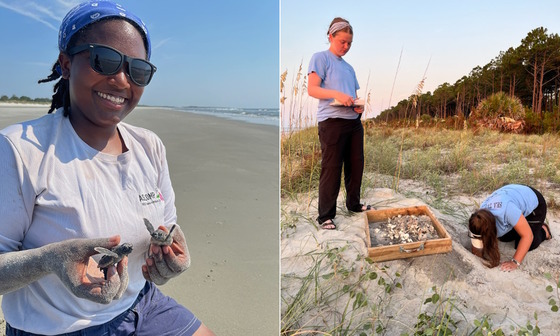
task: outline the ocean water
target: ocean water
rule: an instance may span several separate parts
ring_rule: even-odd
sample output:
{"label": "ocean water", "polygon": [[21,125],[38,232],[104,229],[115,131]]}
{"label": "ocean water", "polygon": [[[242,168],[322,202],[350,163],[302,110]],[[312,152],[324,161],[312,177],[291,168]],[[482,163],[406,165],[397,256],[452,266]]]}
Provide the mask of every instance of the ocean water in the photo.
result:
{"label": "ocean water", "polygon": [[215,107],[185,106],[187,107],[174,107],[175,110],[208,115],[251,123],[275,126],[280,126],[279,117],[279,108],[239,108]]}

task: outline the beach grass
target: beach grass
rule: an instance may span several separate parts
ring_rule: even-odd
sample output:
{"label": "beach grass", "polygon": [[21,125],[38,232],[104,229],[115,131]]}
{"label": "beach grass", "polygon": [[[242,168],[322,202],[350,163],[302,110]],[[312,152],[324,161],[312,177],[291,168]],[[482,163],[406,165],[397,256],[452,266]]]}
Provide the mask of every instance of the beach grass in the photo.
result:
{"label": "beach grass", "polygon": [[[473,195],[494,190],[508,183],[515,183],[531,185],[537,189],[551,184],[558,185],[560,181],[560,137],[554,134],[534,135],[507,134],[486,130],[457,130],[425,128],[390,128],[383,126],[369,126],[365,121],[365,174],[379,174],[392,176],[393,180],[391,184],[398,191],[397,179],[409,179],[423,182],[438,192],[446,195],[459,194]],[[320,170],[320,152],[316,127],[310,127],[294,133],[284,135],[281,144],[281,160],[282,164],[281,187],[283,197],[317,189]]]}
{"label": "beach grass", "polygon": [[[368,258],[363,258],[359,260],[348,260],[343,252],[352,246],[348,245],[341,248],[330,248],[324,251],[314,251],[301,256],[311,259],[309,270],[304,276],[290,275],[284,275],[290,279],[290,288],[283,288],[282,304],[286,307],[281,320],[281,335],[293,335],[314,333],[328,335],[355,335],[363,333],[370,334],[374,325],[383,326],[386,321],[378,319],[385,319],[383,308],[388,305],[386,301],[391,299],[391,292],[403,287],[399,281],[399,274],[390,274],[387,268],[374,263]],[[367,293],[372,286],[380,288],[380,293],[375,300],[370,300]]]}

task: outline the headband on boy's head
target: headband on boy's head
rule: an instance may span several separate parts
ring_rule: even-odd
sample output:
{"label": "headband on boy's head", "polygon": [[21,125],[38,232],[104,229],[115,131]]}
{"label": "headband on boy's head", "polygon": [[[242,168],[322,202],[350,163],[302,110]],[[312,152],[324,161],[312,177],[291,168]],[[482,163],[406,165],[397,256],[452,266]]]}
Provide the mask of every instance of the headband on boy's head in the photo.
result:
{"label": "headband on boy's head", "polygon": [[339,21],[331,25],[330,29],[329,30],[329,35],[333,35],[335,33],[344,29],[348,27],[352,30],[352,29],[351,25],[347,22],[343,21]]}
{"label": "headband on boy's head", "polygon": [[98,0],[100,1],[90,1],[79,4],[67,13],[62,22],[59,30],[58,43],[60,51],[65,52],[69,42],[73,35],[81,29],[93,23],[105,18],[114,17],[121,17],[136,25],[144,35],[146,39],[147,59],[150,60],[151,50],[151,43],[147,28],[142,20],[132,13],[128,11],[120,5],[110,1]]}

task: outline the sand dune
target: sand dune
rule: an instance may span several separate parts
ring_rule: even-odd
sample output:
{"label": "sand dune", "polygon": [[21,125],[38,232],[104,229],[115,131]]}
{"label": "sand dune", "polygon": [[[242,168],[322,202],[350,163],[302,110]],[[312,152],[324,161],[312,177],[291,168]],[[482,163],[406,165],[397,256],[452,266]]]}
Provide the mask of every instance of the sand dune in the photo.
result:
{"label": "sand dune", "polygon": [[[358,286],[367,296],[369,305],[354,312],[352,324],[359,330],[365,323],[384,324],[387,335],[398,335],[405,331],[412,335],[420,313],[433,310],[433,305],[424,305],[424,301],[435,293],[456,307],[446,306],[454,321],[459,322],[454,335],[467,335],[474,329],[474,319],[490,318],[494,329],[501,327],[508,334],[513,331],[509,327],[523,327],[528,322],[539,327],[542,335],[557,335],[560,325],[557,314],[550,310],[549,299],[552,294],[546,291],[546,285],[554,285],[554,281],[546,278],[545,273],[557,275],[560,261],[558,237],[544,243],[537,249],[528,253],[520,269],[512,272],[502,272],[498,268],[488,269],[470,251],[470,240],[467,235],[466,216],[488,195],[480,195],[475,198],[463,197],[447,200],[458,205],[459,210],[450,214],[444,214],[436,209],[429,207],[452,237],[452,252],[384,262],[370,265],[363,259],[367,256],[364,214],[351,214],[343,210],[344,202],[341,194],[338,203],[339,211],[335,220],[339,229],[335,231],[320,230],[314,223],[317,210],[316,195],[301,195],[297,201],[282,199],[283,221],[293,226],[283,230],[281,246],[282,299],[282,313],[285,319],[287,305],[297,294],[303,283],[302,278],[309,274],[311,266],[316,265],[317,253],[337,247],[342,250],[341,257],[337,262],[340,285],[354,283],[358,274],[364,274],[367,269],[375,269],[377,273],[402,284],[402,288],[393,288],[391,295],[386,295],[384,286],[363,283]],[[355,301],[347,296],[343,296],[331,305],[309,310],[299,318],[302,329],[330,331],[345,315],[347,324],[350,316],[346,311],[348,301]],[[372,189],[365,191],[365,199],[379,209],[426,205],[418,198],[397,193],[390,189]],[[426,190],[410,181],[402,181],[400,190],[407,193],[417,190],[426,195]],[[499,247],[504,261],[512,257],[514,250],[513,243],[500,243]],[[548,219],[553,235],[560,231],[560,223],[556,214],[549,213]],[[318,275],[319,282],[332,287],[333,283],[320,277],[333,272],[331,267],[323,266]],[[351,269],[351,275],[346,277],[342,274],[341,269]],[[538,317],[538,324],[534,317],[535,312]]]}

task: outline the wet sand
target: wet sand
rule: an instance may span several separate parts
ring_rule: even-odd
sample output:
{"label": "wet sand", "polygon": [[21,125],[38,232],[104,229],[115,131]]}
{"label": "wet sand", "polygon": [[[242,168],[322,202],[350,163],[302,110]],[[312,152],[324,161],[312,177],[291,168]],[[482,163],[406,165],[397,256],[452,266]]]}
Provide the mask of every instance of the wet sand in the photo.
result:
{"label": "wet sand", "polygon": [[[183,274],[161,287],[163,291],[190,309],[210,328],[218,335],[275,335],[279,333],[279,207],[278,178],[279,174],[278,127],[267,126],[233,121],[220,118],[151,107],[138,107],[125,121],[131,124],[147,128],[158,134],[166,146],[171,177],[175,192],[179,223],[185,232],[192,259],[192,267]],[[0,128],[21,120],[27,120],[45,114],[48,107],[0,106]],[[0,336],[4,331],[4,326],[0,325]]]}

